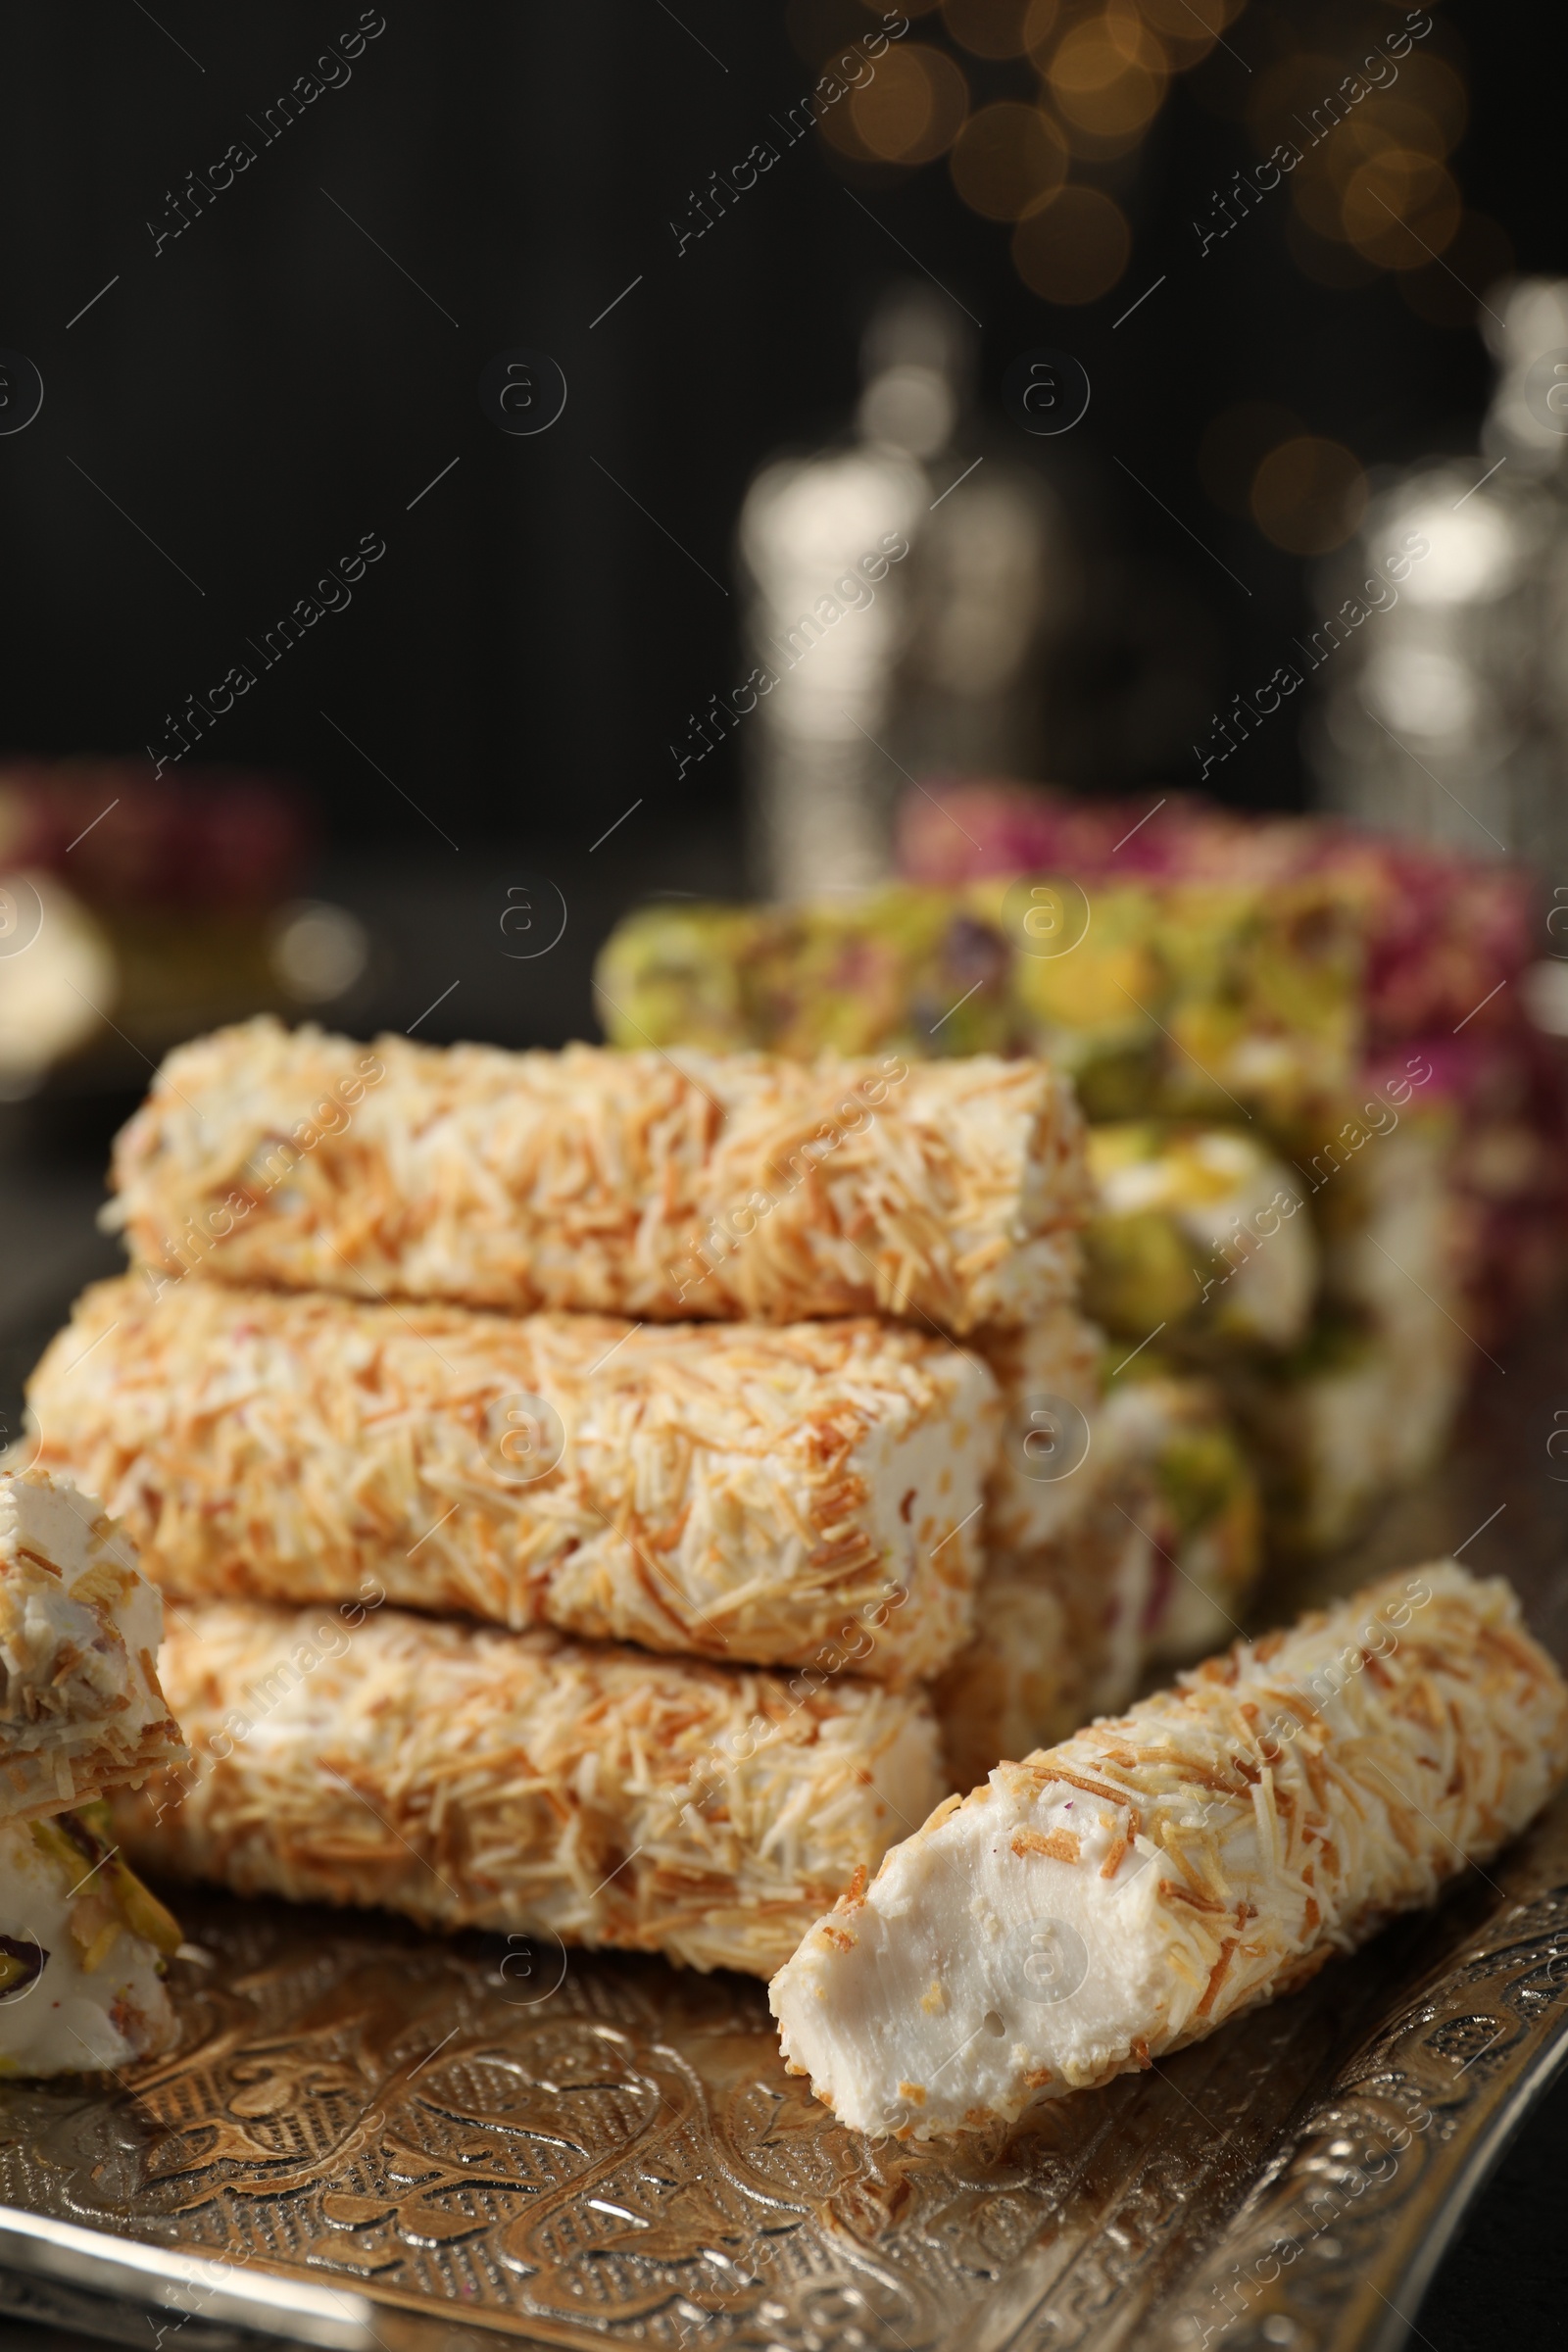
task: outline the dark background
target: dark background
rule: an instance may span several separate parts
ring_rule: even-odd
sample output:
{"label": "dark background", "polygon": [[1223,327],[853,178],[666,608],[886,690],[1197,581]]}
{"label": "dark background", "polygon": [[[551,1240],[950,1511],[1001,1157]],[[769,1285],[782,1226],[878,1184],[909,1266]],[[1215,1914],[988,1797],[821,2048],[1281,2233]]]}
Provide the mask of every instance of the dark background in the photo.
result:
{"label": "dark background", "polygon": [[[1178,82],[1121,193],[1136,232],[1124,280],[1096,305],[1054,311],[1019,280],[1004,229],[964,210],[940,162],[911,172],[847,166],[808,138],[682,258],[668,224],[815,79],[805,8],[657,0],[470,0],[460,9],[398,0],[341,86],[265,148],[249,123],[360,16],[357,6],[227,5],[0,6],[0,172],[6,225],[0,342],[32,358],[46,385],[37,422],[0,443],[0,752],[136,756],[367,532],[385,537],[385,558],[214,730],[201,755],[303,778],[323,817],[322,887],[368,913],[379,945],[377,1016],[402,1028],[457,975],[460,986],[420,1032],[550,1041],[589,1026],[589,958],[615,912],[646,890],[734,888],[740,873],[737,775],[727,747],[677,787],[668,747],[692,710],[740,674],[731,533],[746,479],[767,453],[841,430],[855,395],[857,339],[870,303],[912,254],[983,320],[981,392],[1001,433],[1000,378],[1014,356],[1044,342],[1076,352],[1095,384],[1090,416],[1067,441],[1013,450],[1052,471],[1095,552],[1102,648],[1083,691],[1113,715],[1142,636],[1178,631],[1204,710],[1274,665],[1278,642],[1307,625],[1311,574],[1208,497],[1199,457],[1216,415],[1243,400],[1277,402],[1376,468],[1474,446],[1491,375],[1467,300],[1430,271],[1324,286],[1296,266],[1280,201],[1200,261],[1191,219],[1252,150],[1238,117],[1248,77],[1301,30],[1333,55],[1353,48],[1369,7],[1246,8],[1210,60]],[[1471,214],[1459,273],[1564,267],[1559,94],[1568,82],[1568,18],[1465,4],[1441,8],[1435,44],[1467,77],[1472,121],[1453,164]],[[1560,2204],[1568,2098],[1558,2090],[1426,2299],[1414,2341],[1449,2348],[1561,2340]],[[89,1264],[88,1223],[109,1105],[61,1147],[7,1128],[0,1191],[20,1218],[5,1318],[19,1368]],[[561,422],[538,438],[504,438],[479,412],[475,382],[492,355],[518,345],[554,355],[570,386]],[[536,966],[505,963],[493,928],[519,874],[557,878],[571,911],[562,949]],[[1110,787],[1191,777],[1186,744],[1131,752],[1107,720],[1068,782]],[[1301,806],[1308,786],[1283,724],[1225,766],[1229,798]],[[172,193],[242,136],[260,149],[251,169],[154,258]],[[1197,546],[1117,469],[1118,457],[1201,537]],[[1121,328],[1112,323],[1162,271],[1168,282]],[[991,70],[964,60],[977,98]]]}
{"label": "dark background", "polygon": [[[348,611],[323,621],[214,730],[204,756],[299,773],[319,793],[340,854],[443,865],[500,841],[586,847],[640,793],[630,857],[657,861],[693,827],[731,832],[737,784],[728,748],[676,787],[667,744],[738,666],[733,588],[730,534],[746,477],[766,453],[837,430],[855,395],[857,338],[869,302],[906,261],[846,188],[984,321],[982,390],[994,409],[1007,362],[1044,340],[1077,351],[1095,383],[1090,416],[1062,444],[1015,443],[1054,469],[1090,528],[1115,610],[1144,601],[1192,634],[1205,706],[1267,670],[1307,613],[1305,567],[1212,504],[1198,469],[1204,429],[1237,401],[1276,401],[1375,466],[1473,444],[1491,371],[1458,292],[1449,326],[1417,318],[1402,272],[1334,288],[1310,282],[1287,249],[1284,194],[1200,261],[1191,220],[1253,150],[1237,116],[1250,77],[1296,35],[1342,59],[1394,9],[1246,9],[1205,63],[1178,79],[1121,194],[1137,234],[1124,279],[1099,304],[1059,311],[1034,297],[1011,267],[1006,229],[964,209],[941,161],[914,172],[848,166],[808,138],[679,260],[668,221],[811,86],[810,23],[874,22],[856,8],[782,6],[613,0],[590,11],[539,4],[396,5],[351,73],[267,148],[247,126],[360,11],[300,5],[159,8],[92,1],[0,11],[0,160],[9,228],[0,336],[42,369],[45,407],[26,434],[0,441],[7,747],[137,754],[367,530],[388,542]],[[1564,259],[1555,99],[1568,68],[1568,27],[1557,11],[1520,18],[1472,4],[1441,10],[1430,43],[1466,74],[1473,115],[1452,169],[1483,226],[1449,260],[1548,270]],[[570,385],[565,415],[538,438],[507,439],[479,414],[475,379],[492,354],[519,344],[555,355]],[[170,196],[244,135],[257,162],[154,259]],[[1226,768],[1230,796],[1291,805],[1304,786],[1283,727]],[[1119,456],[1254,590],[1250,600],[1115,467]],[[976,100],[1018,77],[964,57]],[[1115,744],[1073,782],[1126,782]],[[1168,283],[1119,331],[1110,322],[1163,270]],[[1193,765],[1184,742],[1150,766],[1184,781]],[[1113,708],[1119,681],[1113,643],[1094,690]],[[639,272],[644,281],[594,328],[589,322]]]}

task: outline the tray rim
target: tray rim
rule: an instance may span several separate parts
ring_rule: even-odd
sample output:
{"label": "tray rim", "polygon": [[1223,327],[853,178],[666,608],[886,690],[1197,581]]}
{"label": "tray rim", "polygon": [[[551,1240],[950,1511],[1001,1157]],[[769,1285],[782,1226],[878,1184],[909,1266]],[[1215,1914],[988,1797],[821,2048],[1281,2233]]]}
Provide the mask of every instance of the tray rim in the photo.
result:
{"label": "tray rim", "polygon": [[[1264,2352],[1256,2325],[1272,2311],[1300,2312],[1295,2294],[1263,2300],[1204,2333],[1181,2330],[1182,2310],[1206,2275],[1245,2244],[1260,2195],[1298,2175],[1328,2115],[1364,2097],[1369,2055],[1392,2040],[1463,2008],[1480,1970],[1500,1974],[1512,1958],[1527,1972],[1560,1956],[1563,1965],[1555,1995],[1522,2028],[1499,2065],[1460,2105],[1456,2158],[1424,2166],[1403,2213],[1380,2214],[1369,2198],[1363,2215],[1376,2223],[1367,2255],[1338,2267],[1342,2286],[1321,2308],[1330,2329],[1314,2339],[1324,2352],[1400,2352],[1414,2327],[1414,2314],[1466,2214],[1530,2114],[1568,2066],[1568,1793],[1566,1787],[1504,1858],[1498,1898],[1430,1969],[1412,1978],[1323,2079],[1311,2085],[1278,2133],[1277,2153],[1243,2192],[1239,2203],[1153,2302],[1130,2300],[1090,2339],[1096,2352],[1125,2343]],[[508,2315],[388,2285],[331,2282],[306,2265],[256,2258],[240,2262],[11,2206],[0,2206],[0,2268],[94,2296],[119,2313],[179,2312],[234,2333],[236,2343],[307,2343],[318,2352],[368,2352],[384,2343],[376,2323],[398,2317],[399,2346],[454,2352],[511,2344],[550,2352],[582,2352],[616,2341],[605,2331],[528,2313]],[[1024,2295],[992,2352],[1042,2346],[1052,2291]],[[273,1898],[254,1898],[259,1908],[289,1912]],[[999,2277],[992,2291],[1005,2295],[1008,2281]]]}

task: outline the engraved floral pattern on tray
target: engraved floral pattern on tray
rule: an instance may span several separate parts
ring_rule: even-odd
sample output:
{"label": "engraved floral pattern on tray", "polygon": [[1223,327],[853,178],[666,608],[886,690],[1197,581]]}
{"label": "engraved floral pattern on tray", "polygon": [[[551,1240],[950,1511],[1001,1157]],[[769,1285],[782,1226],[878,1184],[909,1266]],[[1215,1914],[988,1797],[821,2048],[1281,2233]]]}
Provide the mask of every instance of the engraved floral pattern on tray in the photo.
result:
{"label": "engraved floral pattern on tray", "polygon": [[859,2140],[781,2070],[760,1987],[742,1979],[680,1976],[657,1962],[574,1954],[557,1989],[539,1998],[500,1939],[430,1940],[396,1923],[201,1896],[186,1911],[215,1967],[185,1974],[185,2046],[107,2097],[80,2084],[8,2088],[0,2099],[0,2193],[9,2202],[156,2244],[358,2289],[372,2298],[383,2343],[458,2345],[497,2329],[536,2341],[811,2352],[922,2352],[939,2345],[1108,2346],[1125,2342],[1263,2347],[1262,2321],[1289,2309],[1299,2347],[1375,2341],[1379,2293],[1397,2294],[1474,2132],[1568,2030],[1568,1803],[1560,1804],[1508,1862],[1500,1885],[1472,1880],[1437,1917],[1407,1922],[1307,1988],[1145,2075],[1044,2111],[1024,2128],[948,2151]]}
{"label": "engraved floral pattern on tray", "polygon": [[[437,1941],[392,1920],[185,1893],[179,1910],[216,1966],[180,1966],[181,2051],[121,2084],[0,2085],[0,2202],[121,2237],[355,2291],[371,2299],[370,2352],[479,2352],[500,2335],[563,2347],[643,2346],[662,2352],[1383,2352],[1399,2341],[1468,2184],[1568,2047],[1568,1795],[1513,1851],[1292,1996],[1144,2074],[1042,2111],[1021,2129],[945,2152],[857,2139],[783,2072],[759,1984],[679,1974],[658,1962],[573,1953],[561,1981],[495,1937]],[[1314,1566],[1270,1593],[1274,1619],[1465,1539],[1470,1565],[1508,1571],[1552,1650],[1568,1657],[1568,1494],[1544,1449],[1567,1385],[1558,1334],[1548,1328],[1477,1398],[1465,1441],[1355,1556]]]}

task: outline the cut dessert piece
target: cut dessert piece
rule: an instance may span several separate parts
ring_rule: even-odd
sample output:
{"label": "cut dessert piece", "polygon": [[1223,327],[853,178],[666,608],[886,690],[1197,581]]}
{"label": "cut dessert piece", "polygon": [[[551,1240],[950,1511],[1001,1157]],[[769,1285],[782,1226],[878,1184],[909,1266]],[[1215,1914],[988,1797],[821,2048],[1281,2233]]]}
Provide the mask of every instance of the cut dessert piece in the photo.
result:
{"label": "cut dessert piece", "polygon": [[761,1054],[618,1053],[575,1045],[557,1054],[463,1046],[441,1051],[383,1037],[372,1052],[310,1027],[291,1033],[266,1017],[178,1048],[116,1144],[112,1216],[147,1266],[172,1278],[194,1269],[220,1279],[523,1310],[552,1306],[662,1320],[754,1318],[772,1322],[884,1311],[962,1332],[986,1322],[1020,1323],[1073,1291],[1078,1271],[1076,1230],[1089,1206],[1081,1124],[1070,1089],[1047,1063],[980,1056],[960,1064],[826,1058],[808,1065]]}
{"label": "cut dessert piece", "polygon": [[167,1684],[190,1735],[194,1764],[117,1805],[116,1822],[131,1853],[156,1871],[301,1900],[388,1907],[436,1928],[477,1927],[665,1954],[702,1970],[725,1965],[764,1976],[779,1965],[831,1895],[919,1819],[944,1788],[936,1726],[924,1696],[808,1671],[791,1677],[658,1658],[627,1649],[425,1620],[388,1608],[349,1629],[341,1614],[202,1600],[182,1611],[164,1649]]}
{"label": "cut dessert piece", "polygon": [[876,1630],[856,1670],[894,1683],[938,1672],[968,1638],[981,1553],[980,1504],[1002,1411],[985,1364],[938,1337],[874,1321],[637,1327],[618,1319],[559,1313],[513,1319],[453,1306],[378,1306],[324,1296],[244,1291],[194,1280],[152,1299],[143,1281],[131,1275],[90,1289],[28,1386],[44,1462],[70,1465],[111,1497],[142,1546],[145,1568],[172,1592],[351,1601],[375,1589],[398,1603],[736,1661],[812,1663],[823,1643]]}
{"label": "cut dessert piece", "polygon": [[1052,1749],[997,1769],[986,1786],[947,1804],[814,1928],[769,1988],[785,2057],[844,2122],[866,2132],[935,2137],[1015,2119],[1033,2100],[1102,2083],[1209,2033],[1237,2010],[1292,1988],[1401,1910],[1424,1904],[1468,1861],[1485,1861],[1531,1819],[1568,1768],[1568,1686],[1522,1625],[1512,1590],[1445,1562],[1383,1582],[1294,1628],[1206,1662],[1163,1692]]}
{"label": "cut dessert piece", "polygon": [[112,1788],[136,1783],[184,1752],[158,1680],[156,1659],[164,1629],[161,1594],[139,1573],[132,1544],[92,1496],[37,1468],[0,1473],[0,1820],[24,1819],[60,1810]]}
{"label": "cut dessert piece", "polygon": [[177,1921],[134,1875],[115,1846],[105,1807],[97,1804],[41,1820],[0,1823],[0,2078],[35,2078],[120,2068],[167,2052],[175,2040],[175,2022],[162,1976],[181,1940]]}

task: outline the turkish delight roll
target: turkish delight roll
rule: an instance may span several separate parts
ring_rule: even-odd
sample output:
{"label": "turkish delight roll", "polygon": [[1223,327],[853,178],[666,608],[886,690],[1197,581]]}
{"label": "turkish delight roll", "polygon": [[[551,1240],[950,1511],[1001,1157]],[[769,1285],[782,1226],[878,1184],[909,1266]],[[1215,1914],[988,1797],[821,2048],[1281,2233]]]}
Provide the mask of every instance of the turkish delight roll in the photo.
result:
{"label": "turkish delight roll", "polygon": [[309,1026],[293,1032],[265,1017],[178,1048],[116,1144],[113,1215],[142,1262],[171,1277],[195,1269],[224,1281],[454,1301],[521,1312],[544,1307],[621,1312],[635,1318],[769,1320],[889,1311],[955,1331],[1022,1321],[1074,1289],[1088,1188],[1081,1125],[1069,1085],[1045,1062],[980,1056],[958,1063],[824,1057],[808,1065],[765,1054],[568,1050],[516,1054],[471,1045],[437,1050],[383,1037],[371,1052]]}
{"label": "turkish delight roll", "polygon": [[190,1738],[192,1764],[117,1806],[117,1825],[131,1856],[162,1875],[217,1881],[238,1892],[389,1908],[437,1929],[480,1928],[663,1954],[703,1970],[724,1965],[765,1976],[780,1964],[840,1886],[868,1872],[943,1792],[937,1731],[925,1697],[811,1671],[789,1678],[568,1642],[549,1630],[515,1634],[364,1608],[297,1612],[250,1602],[201,1601],[182,1611],[164,1646],[166,1681]]}
{"label": "turkish delight roll", "polygon": [[0,1474],[0,1822],[57,1812],[117,1786],[135,1782],[183,1751],[160,1685],[156,1661],[163,1631],[162,1595],[140,1573],[131,1544],[92,1496],[35,1467]]}
{"label": "turkish delight roll", "polygon": [[168,1961],[180,1946],[180,1927],[116,1851],[104,1806],[96,1804],[42,1820],[0,1823],[0,2077],[39,2078],[119,2068],[169,2051],[175,2038],[175,2021],[164,1982]]}
{"label": "turkish delight roll", "polygon": [[1512,1590],[1445,1562],[1381,1583],[1295,1627],[1207,1661],[1164,1691],[1053,1748],[1000,1767],[966,1799],[952,1798],[887,1858],[869,1888],[851,1887],[773,1982],[770,1996],[786,2058],[844,2122],[865,2132],[935,2137],[1016,2118],[1032,2101],[1102,2083],[1208,2034],[1239,2010],[1298,1985],[1337,1950],[1352,1949],[1395,1913],[1428,1902],[1466,1862],[1487,1860],[1531,1819],[1568,1768],[1568,1687],[1522,1624]]}
{"label": "turkish delight roll", "polygon": [[28,1392],[43,1461],[72,1465],[123,1514],[150,1573],[172,1592],[350,1601],[374,1589],[397,1603],[731,1660],[810,1663],[822,1645],[848,1636],[860,1673],[894,1683],[937,1672],[968,1639],[981,1553],[980,1509],[1002,1411],[986,1365],[939,1337],[867,1319],[789,1325],[632,1325],[620,1319],[551,1312],[516,1319],[447,1305],[393,1306],[188,1282],[152,1296],[133,1274],[89,1289],[38,1366]]}
{"label": "turkish delight roll", "polygon": [[1071,1304],[1058,1304],[1017,1330],[981,1332],[973,1343],[996,1378],[1004,1408],[1001,1441],[987,1500],[986,1537],[991,1553],[1027,1554],[1052,1541],[1083,1509],[1084,1469],[1092,1453],[1101,1393],[1103,1335]]}
{"label": "turkish delight roll", "polygon": [[1150,1494],[1143,1479],[1117,1464],[1073,1482],[1076,1507],[1051,1540],[1025,1554],[1003,1552],[990,1557],[975,1593],[975,1638],[931,1688],[953,1787],[973,1788],[1001,1760],[1064,1739],[1091,1716],[1125,1705],[1137,1685],[1147,1646],[1147,1629],[1155,1579],[1154,1549],[1147,1528]]}

